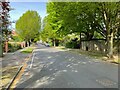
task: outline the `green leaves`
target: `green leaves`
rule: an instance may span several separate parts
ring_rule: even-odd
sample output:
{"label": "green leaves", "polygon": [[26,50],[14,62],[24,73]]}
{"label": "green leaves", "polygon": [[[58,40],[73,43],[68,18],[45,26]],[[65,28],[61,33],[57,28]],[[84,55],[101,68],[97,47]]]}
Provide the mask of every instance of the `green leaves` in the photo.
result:
{"label": "green leaves", "polygon": [[18,34],[19,34],[22,39],[27,41],[31,39],[34,39],[36,36],[36,34],[37,36],[40,31],[41,27],[41,18],[36,11],[32,11],[28,10],[27,12],[22,15],[16,23],[16,30]]}

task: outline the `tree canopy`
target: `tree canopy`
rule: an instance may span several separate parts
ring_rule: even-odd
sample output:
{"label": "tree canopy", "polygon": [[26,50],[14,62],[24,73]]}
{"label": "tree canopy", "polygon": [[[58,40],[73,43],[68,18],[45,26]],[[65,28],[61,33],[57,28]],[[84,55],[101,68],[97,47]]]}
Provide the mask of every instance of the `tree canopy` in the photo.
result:
{"label": "tree canopy", "polygon": [[38,11],[36,11],[29,10],[25,12],[19,19],[16,23],[16,30],[18,34],[22,39],[23,40],[28,41],[37,37],[38,37],[41,29],[41,18],[37,12]]}
{"label": "tree canopy", "polygon": [[53,29],[54,30],[60,34],[64,36],[65,35],[73,33],[83,33],[86,40],[90,40],[94,38],[102,38],[106,39],[107,45],[107,52],[110,57],[112,57],[113,51],[113,39],[118,35],[118,31],[120,26],[120,2],[83,2],[49,2],[47,5],[47,9],[48,17],[47,22],[49,22],[49,23]]}

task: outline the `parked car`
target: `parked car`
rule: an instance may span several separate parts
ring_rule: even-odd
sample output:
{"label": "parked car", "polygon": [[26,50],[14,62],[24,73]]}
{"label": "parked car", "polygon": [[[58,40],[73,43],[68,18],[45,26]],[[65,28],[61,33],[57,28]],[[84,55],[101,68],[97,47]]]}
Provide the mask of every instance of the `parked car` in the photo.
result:
{"label": "parked car", "polygon": [[46,47],[50,47],[50,46],[47,42],[45,45]]}

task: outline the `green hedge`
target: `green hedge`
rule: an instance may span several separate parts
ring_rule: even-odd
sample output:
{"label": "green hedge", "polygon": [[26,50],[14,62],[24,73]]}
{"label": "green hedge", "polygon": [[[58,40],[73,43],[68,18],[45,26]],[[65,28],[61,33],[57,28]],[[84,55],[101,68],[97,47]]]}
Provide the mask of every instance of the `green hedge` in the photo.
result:
{"label": "green hedge", "polygon": [[8,43],[8,46],[9,52],[14,52],[20,49],[21,49],[21,45],[16,43]]}
{"label": "green hedge", "polygon": [[69,41],[71,42],[67,42],[65,46],[67,48],[77,48],[75,49],[79,48],[79,42],[75,41]]}
{"label": "green hedge", "polygon": [[18,36],[12,36],[12,41],[18,42],[22,41],[20,37]]}

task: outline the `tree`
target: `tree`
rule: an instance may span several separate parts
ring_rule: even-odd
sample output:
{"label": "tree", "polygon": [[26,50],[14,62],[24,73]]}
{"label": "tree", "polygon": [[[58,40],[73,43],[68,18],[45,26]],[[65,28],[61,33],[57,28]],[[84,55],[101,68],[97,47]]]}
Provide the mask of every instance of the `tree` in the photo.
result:
{"label": "tree", "polygon": [[[52,23],[57,24],[55,23],[61,21],[61,27],[63,27],[62,29],[60,28],[59,30],[60,32],[69,34],[72,33],[84,33],[86,39],[89,40],[90,40],[97,35],[99,35],[95,33],[99,33],[100,37],[105,38],[107,43],[107,53],[109,58],[111,58],[113,54],[113,39],[118,31],[120,23],[119,24],[120,20],[120,2],[107,2],[93,3],[89,2],[85,3],[79,2],[50,2],[49,4],[48,2],[47,8],[48,14],[55,18],[51,18]],[[56,22],[52,22],[55,21],[57,21]]]}
{"label": "tree", "polygon": [[22,39],[22,40],[27,41],[33,40],[34,38],[38,37],[41,29],[41,18],[37,12],[35,11],[29,10],[23,14],[16,23],[16,30],[18,34]]}
{"label": "tree", "polygon": [[118,30],[120,26],[119,27],[120,23],[120,8],[119,10],[120,6],[120,2],[113,2],[115,3],[111,2],[113,3],[109,2],[105,2],[107,3],[98,3],[99,7],[98,5],[99,12],[99,16],[100,15],[103,22],[104,29],[106,30],[106,34],[107,46],[107,53],[109,58],[112,58],[113,56],[113,40],[115,36],[116,33],[118,33]]}
{"label": "tree", "polygon": [[9,29],[8,28],[8,27],[10,23],[8,17],[9,19],[9,12],[11,9],[9,4],[10,3],[5,0],[6,1],[2,2],[0,0],[0,8],[1,12],[0,13],[1,13],[0,18],[0,57],[4,56],[3,55],[3,44],[4,40],[6,43],[5,47],[7,48],[5,48],[7,53],[8,49],[8,45],[7,40],[8,42],[8,36],[10,33]]}
{"label": "tree", "polygon": [[56,45],[56,41],[60,40],[60,37],[57,33],[57,29],[55,28],[58,28],[54,25],[52,25],[51,21],[50,23],[50,18],[51,17],[47,16],[44,18],[43,25],[43,31],[41,31],[40,35],[43,41],[47,42],[51,41],[55,47]]}

